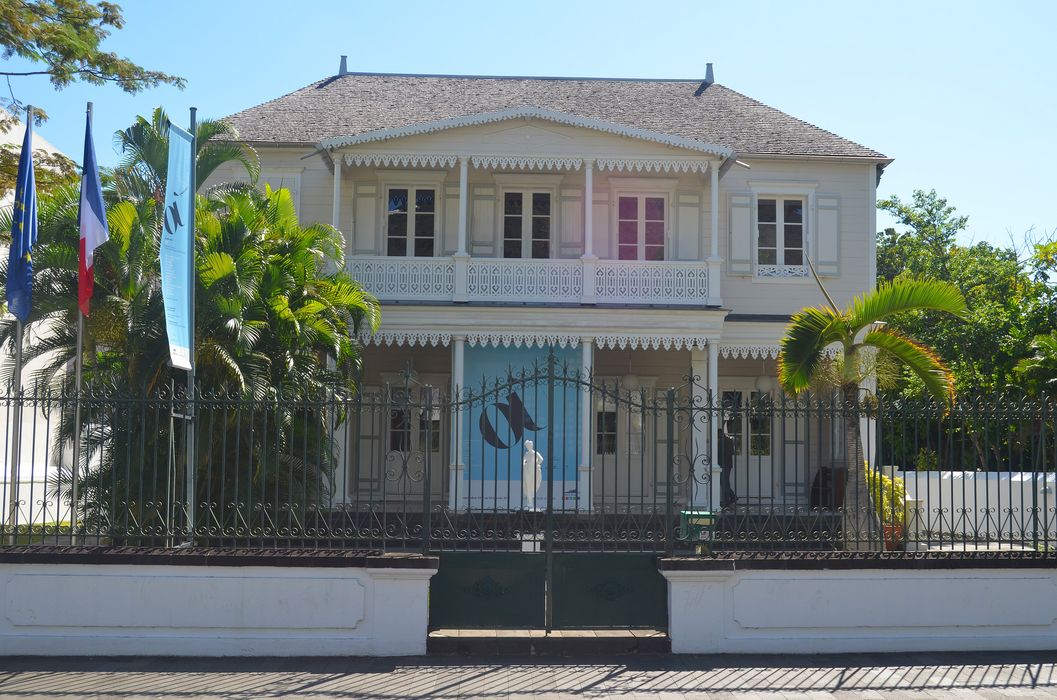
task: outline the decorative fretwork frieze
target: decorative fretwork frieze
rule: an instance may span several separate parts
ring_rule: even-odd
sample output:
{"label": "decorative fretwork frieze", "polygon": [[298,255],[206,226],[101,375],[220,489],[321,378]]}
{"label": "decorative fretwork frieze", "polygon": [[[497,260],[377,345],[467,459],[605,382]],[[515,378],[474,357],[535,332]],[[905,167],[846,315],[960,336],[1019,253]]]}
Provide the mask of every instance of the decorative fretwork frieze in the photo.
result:
{"label": "decorative fretwork frieze", "polygon": [[794,278],[805,277],[809,274],[806,266],[782,265],[757,265],[756,270],[757,277],[776,278]]}
{"label": "decorative fretwork frieze", "polygon": [[396,153],[349,153],[344,156],[345,164],[349,166],[420,167],[454,167],[459,159],[454,155],[434,154]]}
{"label": "decorative fretwork frieze", "polygon": [[583,269],[580,260],[526,259],[492,259],[476,258],[469,261],[467,272],[467,294],[470,299],[519,302],[539,301],[544,302],[560,302],[579,301],[583,291]]}
{"label": "decorative fretwork frieze", "polygon": [[603,158],[596,161],[596,165],[599,170],[638,172],[680,172],[684,173],[693,172],[703,173],[709,169],[709,161],[705,160],[614,158]]}
{"label": "decorative fretwork frieze", "polygon": [[612,334],[596,336],[595,341],[598,347],[604,349],[639,349],[662,350],[703,349],[708,346],[708,337],[693,335],[660,335],[638,334]]}
{"label": "decorative fretwork frieze", "polygon": [[583,164],[583,160],[579,158],[561,157],[518,156],[507,155],[505,156],[471,156],[471,163],[476,168],[536,170],[579,170]]}
{"label": "decorative fretwork frieze", "polygon": [[547,333],[529,332],[475,332],[466,334],[466,341],[469,346],[520,347],[542,347],[555,346],[563,348],[577,346],[581,341],[582,336],[578,334]]}
{"label": "decorative fretwork frieze", "polygon": [[[774,344],[734,344],[720,343],[719,348],[720,357],[734,359],[777,359],[781,349],[780,345]],[[841,350],[837,347],[829,347],[822,352],[828,357],[835,357]]]}
{"label": "decorative fretwork frieze", "polygon": [[431,346],[449,346],[452,338],[452,334],[432,331],[388,330],[380,330],[372,334],[366,330],[360,334],[361,341],[365,344],[380,346],[414,346],[419,345],[424,347]]}

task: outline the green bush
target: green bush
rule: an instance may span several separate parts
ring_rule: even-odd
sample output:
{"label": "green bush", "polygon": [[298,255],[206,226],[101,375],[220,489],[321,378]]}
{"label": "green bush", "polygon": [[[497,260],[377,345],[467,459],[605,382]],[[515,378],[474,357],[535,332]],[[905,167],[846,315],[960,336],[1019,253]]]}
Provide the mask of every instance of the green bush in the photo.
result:
{"label": "green bush", "polygon": [[891,478],[871,469],[867,468],[866,474],[872,500],[874,505],[883,524],[890,524],[903,525],[905,521],[905,511],[906,489],[904,480],[899,477]]}
{"label": "green bush", "polygon": [[938,455],[936,451],[926,448],[921,448],[918,453],[915,464],[915,468],[917,472],[932,471],[939,471],[939,464]]}

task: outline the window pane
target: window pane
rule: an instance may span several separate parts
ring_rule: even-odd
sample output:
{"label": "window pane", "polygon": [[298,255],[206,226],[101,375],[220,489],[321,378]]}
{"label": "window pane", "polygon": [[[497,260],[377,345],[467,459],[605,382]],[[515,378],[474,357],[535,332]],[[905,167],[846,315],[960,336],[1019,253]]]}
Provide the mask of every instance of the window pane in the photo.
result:
{"label": "window pane", "polygon": [[645,225],[646,232],[645,241],[648,244],[663,245],[664,241],[664,223],[648,221]]}
{"label": "window pane", "polygon": [[549,241],[542,241],[536,240],[532,242],[531,250],[532,248],[532,258],[543,259],[549,258]]}
{"label": "window pane", "polygon": [[387,256],[406,256],[407,252],[407,239],[404,237],[390,237],[387,242]]}
{"label": "window pane", "polygon": [[803,204],[802,200],[784,200],[784,222],[789,223],[803,223]]}
{"label": "window pane", "polygon": [[522,213],[522,193],[506,193],[504,200],[504,212],[508,215],[516,215],[520,216]]}
{"label": "window pane", "polygon": [[634,197],[619,197],[618,214],[619,219],[637,219],[638,215],[638,199]]}
{"label": "window pane", "polygon": [[621,221],[618,225],[618,241],[622,244],[633,244],[637,242],[638,236],[638,226],[636,221]]}
{"label": "window pane", "polygon": [[657,221],[664,221],[664,198],[648,197],[645,200],[645,216],[646,220]]}
{"label": "window pane", "polygon": [[416,191],[416,212],[435,212],[435,192],[431,189],[420,189]]}
{"label": "window pane", "polygon": [[550,215],[550,195],[546,193],[533,193],[532,198],[532,213],[535,215]]}
{"label": "window pane", "polygon": [[408,196],[408,189],[391,189],[389,193],[388,212],[407,212]]}
{"label": "window pane", "polygon": [[434,240],[431,238],[421,238],[415,237],[415,251],[414,255],[417,257],[432,257],[434,254]]}
{"label": "window pane", "polygon": [[663,246],[649,246],[650,245],[644,247],[645,260],[660,261],[664,260],[664,250]]}
{"label": "window pane", "polygon": [[767,247],[771,248],[776,247],[776,226],[773,224],[759,224],[759,233],[758,246],[762,248]]}
{"label": "window pane", "polygon": [[508,216],[504,218],[504,238],[510,240],[515,239],[520,240],[522,233],[522,225],[520,217],[514,217]]}
{"label": "window pane", "polygon": [[803,226],[798,224],[796,225],[786,225],[784,228],[784,244],[786,248],[802,248],[803,236]]}
{"label": "window pane", "polygon": [[416,214],[415,219],[415,237],[433,237],[434,233],[434,226],[435,216],[432,214]]}
{"label": "window pane", "polygon": [[620,245],[618,248],[619,259],[624,260],[637,260],[637,246],[633,245]]}
{"label": "window pane", "polygon": [[798,266],[803,265],[803,250],[787,250],[783,252],[785,258],[784,265],[793,265]]}
{"label": "window pane", "polygon": [[405,236],[407,232],[407,215],[398,213],[396,214],[391,214],[388,216],[387,227],[387,232],[389,236]]}
{"label": "window pane", "polygon": [[520,240],[506,240],[503,245],[503,258],[521,258],[521,244]]}
{"label": "window pane", "polygon": [[392,409],[390,412],[390,449],[397,451],[407,451],[410,447],[410,416],[407,410],[400,409]]}
{"label": "window pane", "polygon": [[758,264],[771,265],[776,264],[776,250],[772,249],[760,249],[758,252]]}
{"label": "window pane", "polygon": [[550,219],[546,217],[533,217],[532,224],[532,238],[536,240],[549,240],[550,234]]}
{"label": "window pane", "polygon": [[758,202],[758,222],[776,222],[776,202],[772,199],[760,199]]}

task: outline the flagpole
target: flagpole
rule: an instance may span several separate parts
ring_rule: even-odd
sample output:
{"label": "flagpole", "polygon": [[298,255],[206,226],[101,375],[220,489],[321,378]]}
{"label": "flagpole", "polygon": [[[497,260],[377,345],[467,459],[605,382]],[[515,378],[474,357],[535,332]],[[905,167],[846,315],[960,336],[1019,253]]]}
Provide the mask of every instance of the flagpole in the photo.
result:
{"label": "flagpole", "polygon": [[[12,438],[11,461],[9,466],[8,489],[9,504],[6,524],[10,529],[9,544],[15,544],[17,539],[19,493],[19,468],[22,432],[22,395],[21,384],[23,357],[22,347],[23,343],[23,324],[16,316],[16,356],[12,392],[15,401],[13,426],[11,433]],[[32,112],[32,105],[26,105],[26,123],[27,129],[31,129]],[[30,140],[30,155],[32,159],[32,144]]]}
{"label": "flagpole", "polygon": [[[84,315],[78,298],[78,320],[75,362],[75,409],[72,478],[71,479],[71,544],[77,545],[79,480],[81,425],[81,394],[83,363],[83,349]],[[93,112],[93,102],[87,102],[87,120],[90,125]]]}
{"label": "flagpole", "polygon": [[22,427],[22,393],[21,389],[23,326],[22,322],[16,319],[16,355],[12,389],[10,393],[14,401],[14,416],[11,432],[11,461],[9,466],[8,485],[8,513],[6,523],[9,529],[8,544],[17,544],[17,538],[19,495],[19,469]]}
{"label": "flagpole", "polygon": [[194,347],[196,279],[195,258],[195,205],[197,184],[196,179],[196,152],[197,148],[196,127],[196,107],[190,107],[190,125],[191,143],[190,184],[191,202],[189,214],[188,234],[190,238],[188,261],[189,266],[188,283],[190,287],[190,304],[188,318],[188,326],[190,330],[189,367],[187,371],[187,390],[188,408],[186,414],[186,484],[188,504],[188,545],[194,545],[195,515],[195,495],[196,491],[195,466],[195,355]]}

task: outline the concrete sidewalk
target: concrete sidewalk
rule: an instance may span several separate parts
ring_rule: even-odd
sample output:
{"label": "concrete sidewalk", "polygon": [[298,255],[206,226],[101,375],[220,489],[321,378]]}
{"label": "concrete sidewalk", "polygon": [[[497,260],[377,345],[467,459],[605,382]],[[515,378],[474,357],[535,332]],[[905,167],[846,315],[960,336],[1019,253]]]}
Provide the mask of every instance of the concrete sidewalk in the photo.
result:
{"label": "concrete sidewalk", "polygon": [[259,697],[389,699],[422,698],[579,698],[662,699],[750,697],[972,698],[1057,697],[1057,653],[1019,652],[936,654],[790,656],[638,656],[571,659],[500,657],[426,657],[387,659],[312,659],[40,658],[19,657],[0,660],[0,698],[255,698]]}

